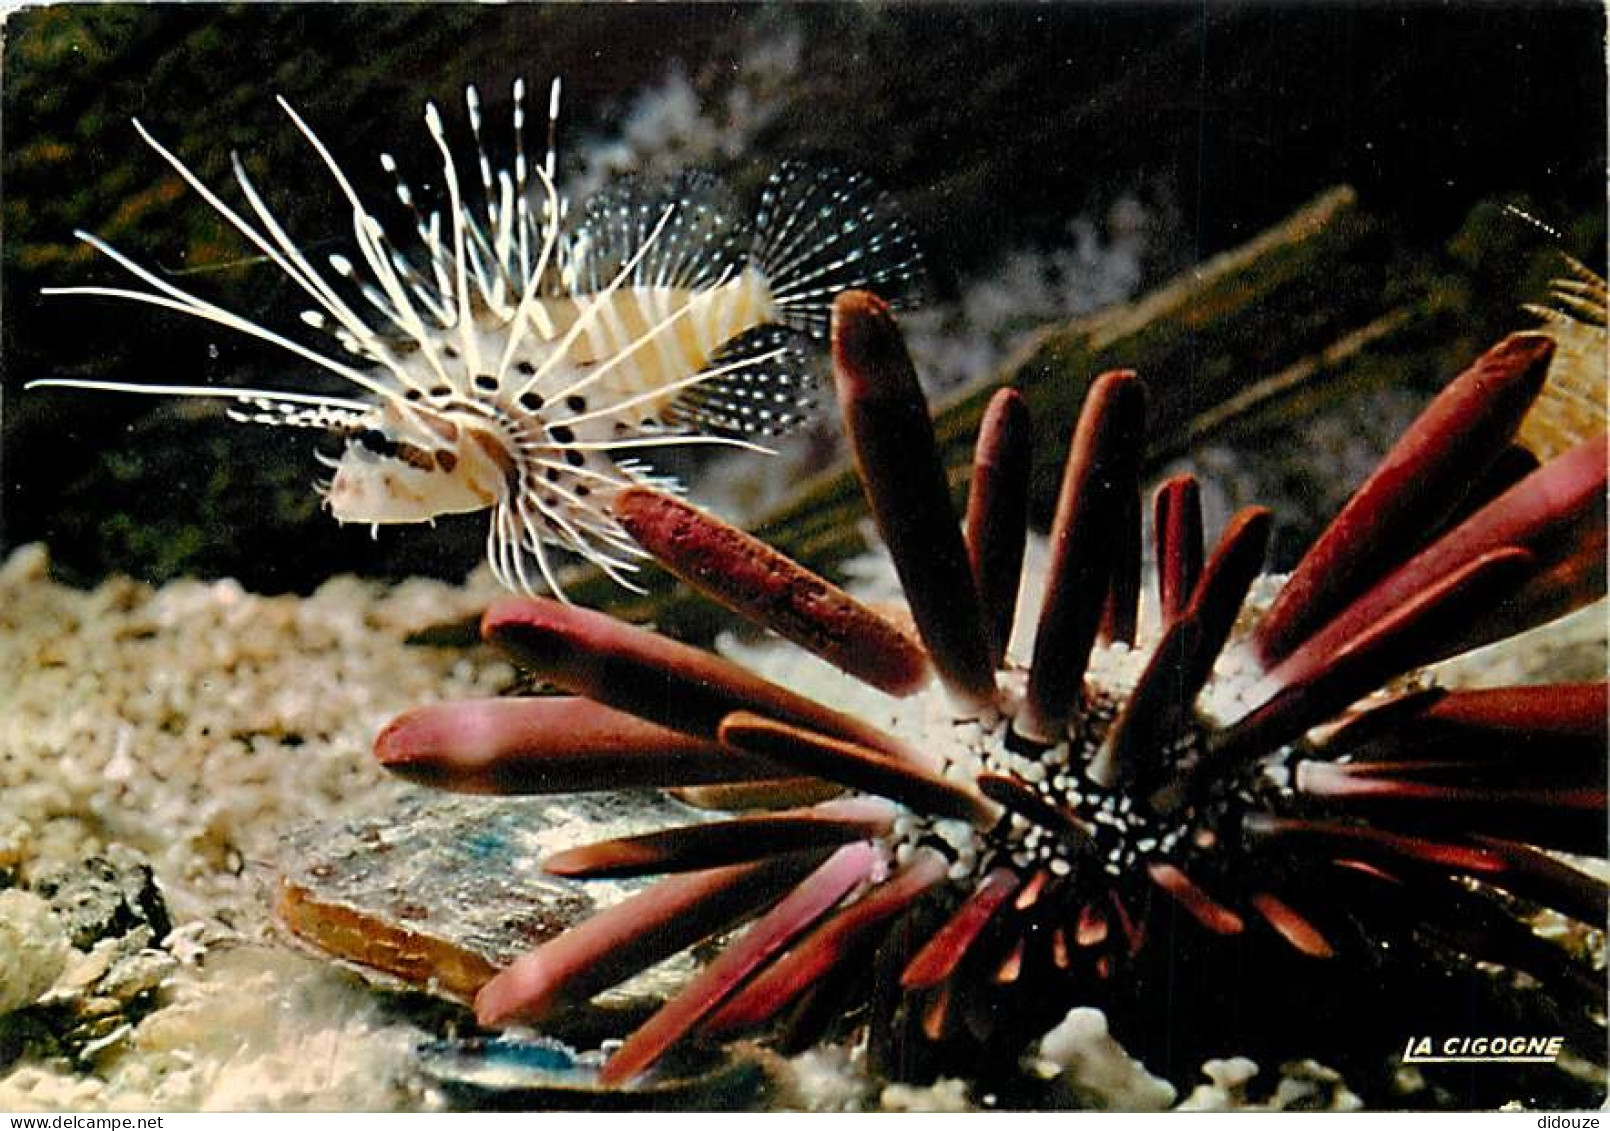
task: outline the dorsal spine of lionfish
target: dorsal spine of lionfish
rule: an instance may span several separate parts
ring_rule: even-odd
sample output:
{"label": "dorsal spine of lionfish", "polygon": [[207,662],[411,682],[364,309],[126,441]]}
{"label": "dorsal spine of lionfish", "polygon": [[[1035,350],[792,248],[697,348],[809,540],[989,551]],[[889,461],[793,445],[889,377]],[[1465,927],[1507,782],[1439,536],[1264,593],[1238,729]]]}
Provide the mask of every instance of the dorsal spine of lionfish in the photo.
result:
{"label": "dorsal spine of lionfish", "polygon": [[480,96],[468,87],[465,106],[476,146],[476,178],[461,177],[438,107],[428,103],[424,119],[441,157],[446,201],[425,212],[390,154],[379,157],[415,227],[408,242],[395,240],[308,123],[281,97],[279,103],[325,165],[350,209],[356,258],[334,253],[319,267],[278,221],[236,155],[231,160],[247,214],[231,206],[135,120],[138,133],[189,185],[313,303],[301,320],[339,347],[322,350],[182,289],[90,233],[75,233],[148,287],[82,286],[48,288],[46,294],[114,297],[174,310],[272,343],[351,385],[347,395],[281,389],[50,379],[29,384],[228,400],[236,421],[327,430],[345,444],[322,494],[338,521],[371,524],[429,521],[438,515],[491,509],[487,555],[498,580],[512,589],[561,593],[552,547],[578,555],[626,586],[642,554],[609,511],[616,494],[631,485],[675,486],[636,457],[657,449],[713,443],[758,448],[749,438],[782,434],[806,419],[833,296],[859,285],[907,295],[920,277],[920,256],[906,225],[888,198],[861,175],[784,163],[770,178],[749,221],[717,178],[695,171],[662,183],[624,178],[573,209],[558,189],[554,140],[560,86],[551,86],[547,154],[535,165],[525,152],[525,84],[512,86],[513,168],[495,168],[483,144]]}

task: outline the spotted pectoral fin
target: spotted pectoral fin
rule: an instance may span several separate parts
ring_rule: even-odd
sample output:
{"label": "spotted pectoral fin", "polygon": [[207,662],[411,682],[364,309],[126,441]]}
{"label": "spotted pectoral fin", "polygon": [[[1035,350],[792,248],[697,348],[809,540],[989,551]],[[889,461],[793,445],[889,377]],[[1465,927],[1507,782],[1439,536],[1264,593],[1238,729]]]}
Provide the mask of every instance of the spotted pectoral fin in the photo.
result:
{"label": "spotted pectoral fin", "polygon": [[770,322],[744,331],[719,347],[704,370],[706,378],[690,386],[673,401],[664,416],[668,425],[729,434],[771,436],[786,434],[810,418],[814,407],[813,392],[824,362],[812,339],[802,331]]}
{"label": "spotted pectoral fin", "polygon": [[833,297],[848,289],[869,289],[897,307],[916,299],[923,278],[922,259],[913,233],[895,202],[864,175],[792,162],[783,164],[767,181],[756,216],[752,257],[765,278],[782,322],[825,340]]}
{"label": "spotted pectoral fin", "polygon": [[749,238],[740,209],[725,186],[710,174],[694,171],[660,183],[636,177],[624,177],[589,199],[570,241],[569,283],[576,294],[601,292],[624,273],[624,285],[693,290],[705,289],[741,271],[747,262]]}

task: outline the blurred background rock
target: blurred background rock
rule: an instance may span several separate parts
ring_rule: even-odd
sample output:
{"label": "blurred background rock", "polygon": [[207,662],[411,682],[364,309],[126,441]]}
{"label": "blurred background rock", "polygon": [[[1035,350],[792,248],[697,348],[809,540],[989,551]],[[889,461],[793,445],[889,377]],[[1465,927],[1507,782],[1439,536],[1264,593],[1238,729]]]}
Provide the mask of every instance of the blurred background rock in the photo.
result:
{"label": "blurred background rock", "polygon": [[[216,405],[89,393],[20,393],[22,382],[42,376],[318,388],[318,378],[288,355],[194,320],[116,301],[40,297],[41,286],[115,281],[121,273],[71,236],[83,227],[226,307],[294,328],[298,295],[134,135],[135,115],[214,187],[226,188],[234,149],[296,239],[324,255],[346,245],[351,218],[328,174],[273,101],[283,94],[321,134],[371,203],[391,200],[375,154],[390,150],[422,189],[439,161],[419,117],[425,100],[440,102],[463,146],[462,87],[480,85],[495,157],[506,150],[509,83],[562,75],[561,178],[582,192],[620,170],[709,167],[751,192],[780,158],[799,157],[867,171],[905,204],[934,268],[934,308],[912,323],[915,351],[936,383],[986,378],[1034,327],[1132,297],[1257,234],[1334,184],[1349,183],[1375,224],[1373,274],[1337,278],[1338,289],[1415,274],[1462,280],[1451,342],[1480,345],[1526,322],[1517,304],[1540,296],[1561,248],[1493,206],[1513,202],[1562,229],[1564,248],[1603,271],[1605,197],[1605,11],[1592,5],[1032,6],[974,5],[59,6],[14,12],[6,22],[0,99],[4,417],[0,550],[44,539],[61,578],[84,583],[115,571],[154,581],[181,574],[238,576],[249,589],[306,591],[332,573],[461,575],[480,561],[485,518],[469,515],[428,528],[344,529],[318,513],[312,435],[228,424]],[[1453,369],[1423,366],[1320,425],[1310,403],[1283,425],[1291,436],[1331,433],[1349,467],[1316,466],[1312,445],[1261,478],[1328,511],[1316,483],[1343,489],[1383,436]],[[1231,481],[1237,454],[1213,449],[1198,456]],[[808,466],[817,456],[808,440],[778,467]],[[1278,448],[1281,431],[1264,429],[1251,447]]]}

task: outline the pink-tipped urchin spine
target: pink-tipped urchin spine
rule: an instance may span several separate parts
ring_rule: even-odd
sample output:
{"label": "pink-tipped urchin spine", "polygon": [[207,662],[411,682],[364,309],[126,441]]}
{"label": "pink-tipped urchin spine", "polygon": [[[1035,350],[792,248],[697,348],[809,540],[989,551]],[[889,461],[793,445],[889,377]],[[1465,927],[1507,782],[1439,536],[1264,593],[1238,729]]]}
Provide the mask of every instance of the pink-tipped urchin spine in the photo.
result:
{"label": "pink-tipped urchin spine", "polygon": [[681,1041],[758,1031],[854,984],[880,946],[898,948],[896,1007],[919,1040],[1023,1041],[1122,973],[1167,930],[1196,931],[1188,945],[1259,936],[1319,965],[1368,943],[1358,921],[1387,901],[1412,923],[1431,919],[1469,955],[1553,983],[1581,983],[1584,972],[1528,930],[1476,930],[1518,900],[1602,927],[1606,886],[1544,850],[1605,855],[1605,684],[1443,691],[1418,673],[1423,666],[1595,601],[1604,591],[1606,440],[1601,434],[1511,483],[1489,475],[1540,390],[1553,348],[1543,335],[1516,334],[1493,348],[1437,397],[1282,586],[1261,574],[1271,515],[1255,507],[1235,516],[1209,549],[1194,481],[1170,479],[1152,500],[1157,615],[1139,618],[1145,395],[1135,374],[1114,372],[1095,380],[1073,435],[1050,539],[1050,568],[1026,663],[1007,652],[1024,548],[1030,429],[1018,395],[1000,391],[982,422],[965,522],[958,524],[917,382],[889,309],[870,293],[848,292],[834,306],[833,347],[838,389],[863,486],[907,596],[916,635],[748,536],[649,489],[623,494],[618,519],[667,569],[891,697],[886,719],[849,714],[781,687],[728,660],[595,613],[537,599],[508,599],[485,615],[484,635],[568,698],[429,706],[400,717],[376,741],[388,768],[450,788],[537,792],[815,777],[843,788],[840,798],[791,810],[720,820],[564,851],[549,866],[566,876],[663,874],[668,877],[518,960],[481,990],[477,1010],[485,1024],[539,1020],[703,939],[734,930],[721,953],[613,1054],[603,1081],[629,1082]]}

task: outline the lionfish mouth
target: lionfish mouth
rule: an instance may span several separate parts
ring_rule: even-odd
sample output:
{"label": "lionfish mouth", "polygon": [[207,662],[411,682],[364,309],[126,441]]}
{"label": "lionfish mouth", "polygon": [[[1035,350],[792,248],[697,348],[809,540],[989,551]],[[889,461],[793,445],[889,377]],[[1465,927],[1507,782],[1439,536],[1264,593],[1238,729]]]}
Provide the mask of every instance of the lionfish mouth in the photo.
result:
{"label": "lionfish mouth", "polygon": [[[375,754],[389,770],[447,789],[517,793],[746,785],[789,780],[840,796],[781,811],[722,819],[566,850],[546,863],[562,876],[665,876],[516,961],[480,989],[476,1014],[485,1025],[541,1021],[711,936],[726,939],[717,954],[611,1056],[602,1079],[625,1085],[682,1044],[757,1032],[789,1045],[861,1026],[891,1073],[923,1075],[950,1052],[957,1066],[1013,1065],[1027,1041],[1074,1005],[1129,1001],[1151,963],[1222,945],[1257,946],[1282,1001],[1318,996],[1346,962],[1365,972],[1352,986],[1418,986],[1383,974],[1406,953],[1433,953],[1451,969],[1491,964],[1538,982],[1582,1055],[1601,1056],[1602,971],[1530,930],[1520,915],[1543,907],[1598,930],[1607,918],[1607,886],[1557,854],[1606,855],[1605,684],[1442,690],[1424,666],[1551,619],[1604,594],[1606,441],[1602,434],[1516,478],[1501,457],[1542,386],[1554,346],[1541,334],[1514,334],[1443,390],[1285,580],[1261,575],[1271,515],[1256,507],[1236,515],[1209,550],[1194,479],[1169,479],[1153,500],[1156,601],[1141,617],[1143,388],[1132,373],[1094,380],[1073,435],[1051,533],[1044,602],[1022,657],[1010,645],[1024,554],[1031,449],[1027,412],[1014,390],[999,391],[981,422],[965,518],[959,526],[924,401],[888,307],[857,291],[834,305],[833,356],[840,400],[869,507],[907,595],[911,631],[753,538],[656,491],[628,490],[614,505],[620,523],[675,575],[881,693],[843,691],[843,710],[792,691],[729,660],[600,614],[533,599],[508,599],[485,614],[483,635],[563,695],[429,705],[399,716],[376,737]],[[1190,1002],[1233,991],[1209,982],[1169,984],[1177,1017],[1204,1017]]]}

